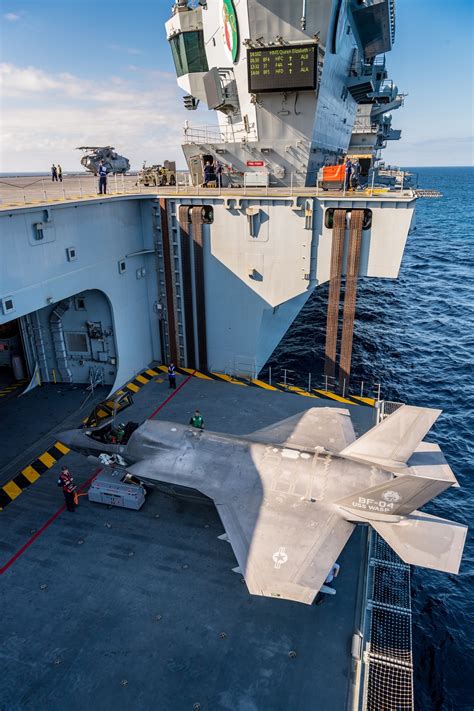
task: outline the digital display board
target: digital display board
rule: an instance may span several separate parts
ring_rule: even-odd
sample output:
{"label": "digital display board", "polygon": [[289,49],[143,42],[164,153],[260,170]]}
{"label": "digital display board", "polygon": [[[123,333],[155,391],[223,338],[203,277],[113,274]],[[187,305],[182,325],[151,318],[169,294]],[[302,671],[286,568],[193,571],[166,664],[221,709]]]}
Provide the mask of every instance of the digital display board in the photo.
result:
{"label": "digital display board", "polygon": [[316,44],[305,44],[259,48],[248,48],[247,53],[249,93],[307,90],[314,90],[316,86]]}

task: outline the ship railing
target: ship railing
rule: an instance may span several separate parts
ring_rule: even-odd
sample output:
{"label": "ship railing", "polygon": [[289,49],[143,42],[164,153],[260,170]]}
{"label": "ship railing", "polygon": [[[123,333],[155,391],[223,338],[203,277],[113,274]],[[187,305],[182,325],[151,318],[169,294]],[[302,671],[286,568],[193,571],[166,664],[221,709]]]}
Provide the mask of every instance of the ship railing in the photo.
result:
{"label": "ship railing", "polygon": [[259,379],[271,386],[276,386],[290,392],[296,392],[317,397],[325,397],[339,401],[345,401],[374,406],[379,406],[382,401],[381,383],[351,378],[340,381],[331,376],[286,368],[280,368],[269,365],[260,374]]}
{"label": "ship railing", "polygon": [[233,143],[238,142],[256,141],[257,137],[256,128],[251,128],[247,129],[243,128],[239,129],[234,128],[232,125],[219,127],[214,125],[204,126],[193,126],[185,125],[183,130],[184,142],[186,144],[194,143],[199,144],[203,144],[203,148],[207,144]]}
{"label": "ship railing", "polygon": [[392,414],[401,407],[404,403],[394,401],[384,400],[380,402],[379,415],[380,421]]}
{"label": "ship railing", "polygon": [[366,133],[368,134],[377,133],[379,129],[379,124],[370,121],[370,119],[362,119],[360,118],[355,120],[353,128],[353,132],[360,133]]}
{"label": "ship railing", "polygon": [[[375,172],[371,176],[371,180],[367,186],[347,191],[344,184],[325,190],[318,183],[317,176],[310,175],[308,180],[301,172],[292,172],[285,176],[285,185],[273,180],[271,174],[269,185],[249,186],[245,182],[243,173],[223,174],[222,186],[212,187],[201,186],[196,177],[192,181],[188,172],[177,173],[177,183],[174,187],[164,186],[166,194],[172,189],[176,194],[206,196],[210,198],[223,196],[231,198],[233,193],[239,196],[257,197],[268,196],[321,198],[338,197],[364,198],[383,194],[384,197],[396,199],[400,196],[407,197],[416,197],[415,191],[404,186],[404,180],[400,181],[400,185],[389,188],[385,185],[377,185]],[[27,185],[17,185],[4,180],[0,181],[0,205],[16,206],[95,198],[98,196],[98,180],[94,175],[77,174],[67,176],[63,183],[52,183],[48,177],[32,179]],[[162,186],[146,186],[138,182],[138,175],[108,175],[107,194],[113,196],[159,193]],[[305,187],[304,182],[312,183]]]}

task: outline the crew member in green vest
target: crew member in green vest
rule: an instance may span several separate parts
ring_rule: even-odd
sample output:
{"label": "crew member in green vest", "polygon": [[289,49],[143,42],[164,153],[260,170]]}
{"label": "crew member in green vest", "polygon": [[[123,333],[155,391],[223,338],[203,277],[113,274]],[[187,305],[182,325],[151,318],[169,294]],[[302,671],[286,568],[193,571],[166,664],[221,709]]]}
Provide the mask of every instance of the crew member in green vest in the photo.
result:
{"label": "crew member in green vest", "polygon": [[194,414],[191,418],[189,424],[196,428],[200,429],[204,429],[204,421],[202,416],[199,410],[196,410]]}

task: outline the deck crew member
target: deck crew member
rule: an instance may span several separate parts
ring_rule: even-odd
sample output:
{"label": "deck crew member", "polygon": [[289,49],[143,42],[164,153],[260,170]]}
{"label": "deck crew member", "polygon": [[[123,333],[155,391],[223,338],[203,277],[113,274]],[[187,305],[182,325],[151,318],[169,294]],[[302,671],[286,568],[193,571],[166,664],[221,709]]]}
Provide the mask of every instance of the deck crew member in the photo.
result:
{"label": "deck crew member", "polygon": [[352,163],[349,157],[347,157],[345,163],[345,190],[349,190],[351,186],[352,164]]}
{"label": "deck crew member", "polygon": [[223,168],[221,163],[217,161],[216,173],[217,187],[220,188],[222,187],[222,178]]}
{"label": "deck crew member", "polygon": [[[336,561],[332,566],[325,580],[323,587],[327,587],[331,588],[334,580],[338,575],[340,570],[340,566]],[[319,605],[324,601],[324,596],[323,592],[319,591],[314,601],[314,604]]]}
{"label": "deck crew member", "polygon": [[67,508],[68,511],[73,512],[75,511],[75,497],[76,487],[72,476],[66,466],[63,466],[57,482],[58,486],[63,489],[64,496]]}
{"label": "deck crew member", "polygon": [[118,425],[116,439],[117,439],[117,443],[120,444],[123,440],[125,436],[125,426],[122,422]]}
{"label": "deck crew member", "polygon": [[99,194],[106,194],[107,180],[107,169],[105,165],[103,160],[101,160],[99,166],[98,172],[99,178]]}
{"label": "deck crew member", "polygon": [[356,158],[352,164],[351,177],[351,188],[354,190],[358,187],[360,179],[360,164],[358,160]]}
{"label": "deck crew member", "polygon": [[60,164],[58,164],[57,169],[57,176],[59,181],[62,182],[63,179],[62,174],[62,168]]}
{"label": "deck crew member", "polygon": [[213,165],[208,161],[207,161],[204,168],[204,185],[207,186],[209,182],[217,180],[216,179],[216,178]]}
{"label": "deck crew member", "polygon": [[176,369],[173,363],[170,363],[169,367],[168,368],[168,374],[169,388],[172,389],[176,389]]}
{"label": "deck crew member", "polygon": [[58,181],[58,177],[56,165],[54,163],[51,168],[52,181]]}
{"label": "deck crew member", "polygon": [[200,429],[204,429],[204,422],[203,417],[200,412],[199,410],[196,410],[194,414],[190,419],[189,424],[194,427]]}

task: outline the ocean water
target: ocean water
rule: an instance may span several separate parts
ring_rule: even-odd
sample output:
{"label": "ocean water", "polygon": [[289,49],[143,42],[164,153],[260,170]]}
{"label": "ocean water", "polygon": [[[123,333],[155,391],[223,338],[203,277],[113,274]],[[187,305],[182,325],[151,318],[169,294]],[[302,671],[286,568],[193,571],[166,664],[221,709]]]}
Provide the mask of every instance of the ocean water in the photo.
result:
{"label": "ocean water", "polygon": [[[431,432],[431,438],[439,443],[460,484],[460,489],[452,488],[424,507],[427,512],[469,525],[474,523],[474,235],[474,168],[414,168],[419,177],[419,187],[438,189],[443,195],[442,199],[419,199],[416,210],[416,229],[409,237],[398,280],[364,279],[359,282],[353,354],[353,377],[368,382],[380,382],[383,394],[387,399],[442,409],[443,413]],[[474,549],[472,532],[469,532],[460,573],[457,577],[414,567],[412,573],[413,635],[416,708],[420,711],[473,711],[474,704]],[[268,363],[275,369],[287,368],[303,373],[321,374],[323,366],[327,287],[322,287],[315,292]]]}

